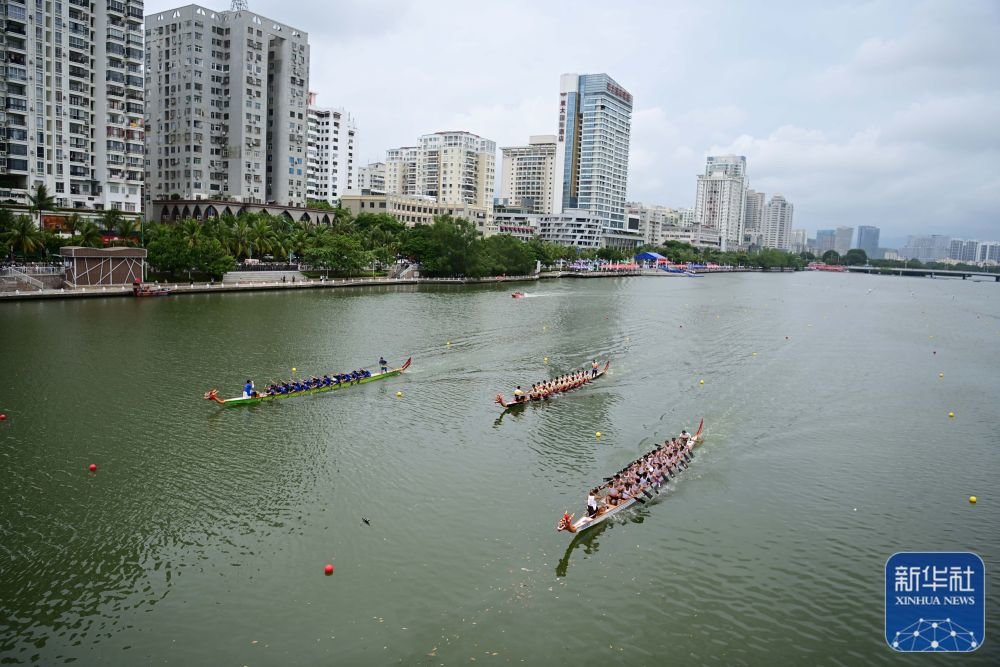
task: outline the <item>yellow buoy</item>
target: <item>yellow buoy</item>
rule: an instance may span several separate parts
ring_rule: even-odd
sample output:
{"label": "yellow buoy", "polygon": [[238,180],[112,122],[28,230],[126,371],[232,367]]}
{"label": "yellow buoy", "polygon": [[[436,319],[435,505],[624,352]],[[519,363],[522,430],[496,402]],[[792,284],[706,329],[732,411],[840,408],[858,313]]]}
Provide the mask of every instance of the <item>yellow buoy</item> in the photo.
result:
{"label": "yellow buoy", "polygon": [[451,345],[451,341],[448,341],[447,344],[449,346]]}
{"label": "yellow buoy", "polygon": [[547,363],[549,362],[549,358],[547,357],[548,356],[544,357],[544,362]]}
{"label": "yellow buoy", "polygon": [[758,353],[754,352],[753,351],[752,356],[757,356],[757,354]]}
{"label": "yellow buoy", "polygon": [[603,435],[602,434],[600,431],[597,431],[595,434],[596,437],[599,438]]}
{"label": "yellow buoy", "polygon": [[293,373],[296,372],[297,368],[293,367],[292,369],[291,367],[291,370]]}
{"label": "yellow buoy", "polygon": [[969,497],[969,502],[972,504],[976,504],[977,502],[977,497],[973,495]]}
{"label": "yellow buoy", "polygon": [[949,418],[953,418],[955,417],[955,413],[953,412],[949,412],[948,414]]}
{"label": "yellow buoy", "polygon": [[400,391],[397,391],[396,394],[397,397],[402,397],[403,395],[404,394]]}
{"label": "yellow buoy", "polygon": [[939,378],[943,378],[944,377],[944,373],[942,372],[940,373],[939,374]]}
{"label": "yellow buoy", "polygon": [[705,383],[703,379],[701,381],[700,379],[700,384],[703,385]]}

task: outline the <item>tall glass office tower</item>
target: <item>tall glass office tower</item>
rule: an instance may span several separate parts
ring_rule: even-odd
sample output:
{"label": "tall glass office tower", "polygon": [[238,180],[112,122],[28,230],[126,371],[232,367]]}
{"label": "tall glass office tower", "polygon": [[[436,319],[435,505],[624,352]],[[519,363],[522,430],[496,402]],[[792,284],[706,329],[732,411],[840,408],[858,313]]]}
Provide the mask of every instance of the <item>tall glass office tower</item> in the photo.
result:
{"label": "tall glass office tower", "polygon": [[628,175],[628,160],[633,96],[608,75],[602,74],[567,74],[561,75],[560,86],[559,120],[553,190],[553,210],[557,213],[572,209],[586,210],[599,217],[605,227],[622,230],[625,226],[624,208]]}

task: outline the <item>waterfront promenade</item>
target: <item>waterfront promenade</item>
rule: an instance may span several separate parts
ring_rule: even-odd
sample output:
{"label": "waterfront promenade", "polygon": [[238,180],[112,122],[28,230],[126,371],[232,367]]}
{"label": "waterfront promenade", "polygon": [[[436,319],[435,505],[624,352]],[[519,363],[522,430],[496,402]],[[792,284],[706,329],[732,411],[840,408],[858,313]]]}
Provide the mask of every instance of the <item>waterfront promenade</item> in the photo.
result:
{"label": "waterfront promenade", "polygon": [[[404,285],[465,285],[499,283],[517,283],[551,279],[611,278],[633,276],[646,276],[682,278],[686,276],[651,269],[635,271],[586,272],[554,271],[531,275],[511,276],[494,276],[479,278],[407,278],[395,279],[383,277],[361,277],[288,281],[261,282],[257,281],[203,282],[183,281],[158,283],[154,286],[169,289],[170,295],[316,289],[399,286]],[[132,285],[122,285],[30,290],[18,290],[0,293],[0,302],[11,301],[85,298],[133,297]],[[747,272],[755,269],[740,268],[714,272]]]}

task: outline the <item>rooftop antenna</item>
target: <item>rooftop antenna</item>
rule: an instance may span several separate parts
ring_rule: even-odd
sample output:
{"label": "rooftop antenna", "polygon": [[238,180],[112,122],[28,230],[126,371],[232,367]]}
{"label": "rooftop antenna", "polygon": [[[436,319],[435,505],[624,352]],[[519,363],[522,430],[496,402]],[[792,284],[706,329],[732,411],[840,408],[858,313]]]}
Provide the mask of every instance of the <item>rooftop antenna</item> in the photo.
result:
{"label": "rooftop antenna", "polygon": [[232,12],[238,12],[244,10],[248,10],[247,0],[232,0],[231,9]]}

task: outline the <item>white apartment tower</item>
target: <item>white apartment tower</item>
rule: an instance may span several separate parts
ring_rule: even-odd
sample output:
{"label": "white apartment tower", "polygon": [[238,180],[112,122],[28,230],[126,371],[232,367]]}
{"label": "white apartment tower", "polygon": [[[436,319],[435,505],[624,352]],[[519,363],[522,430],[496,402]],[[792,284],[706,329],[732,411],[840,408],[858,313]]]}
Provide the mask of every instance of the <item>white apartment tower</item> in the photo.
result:
{"label": "white apartment tower", "polygon": [[429,134],[420,137],[418,146],[388,150],[385,166],[385,193],[430,197],[439,203],[466,204],[492,211],[494,188],[496,143],[468,132],[454,131]]}
{"label": "white apartment tower", "polygon": [[775,194],[764,208],[762,228],[763,247],[787,250],[791,249],[791,237],[793,217],[793,205],[785,200],[781,194]]}
{"label": "white apartment tower", "polygon": [[307,106],[309,50],[307,33],[244,9],[218,12],[194,4],[146,16],[146,119],[148,131],[146,170],[147,200],[231,198],[235,201],[305,206],[307,197]]}
{"label": "white apartment tower", "polygon": [[727,155],[725,156],[707,156],[704,174],[698,176],[695,209],[695,224],[704,229],[711,230],[719,236],[721,250],[727,250],[742,244],[745,210],[746,180],[746,160],[745,156]]}
{"label": "white apartment tower", "polygon": [[143,116],[143,0],[65,0],[52,2],[7,0],[2,25],[0,81],[4,102],[0,117],[0,198],[26,202],[26,195],[38,185],[44,185],[59,207],[89,209],[114,209],[139,213],[142,201],[144,137]]}
{"label": "white apartment tower", "polygon": [[625,207],[633,96],[608,75],[603,74],[563,74],[560,79],[559,116],[553,191],[553,212],[558,213],[569,210],[593,212],[607,229],[620,230],[625,228]]}
{"label": "white apartment tower", "polygon": [[759,192],[748,188],[746,194],[744,220],[743,243],[746,246],[753,245],[762,246],[762,223],[765,204],[765,193]]}
{"label": "white apartment tower", "polygon": [[307,199],[325,201],[334,206],[341,196],[354,189],[356,184],[354,157],[357,147],[357,127],[354,119],[343,109],[320,108],[315,105],[316,93],[310,93],[308,107],[307,184]]}
{"label": "white apartment tower", "polygon": [[553,213],[553,199],[554,167],[556,151],[556,135],[539,135],[529,137],[528,146],[502,147],[501,197],[509,205],[523,208],[529,213],[547,215]]}
{"label": "white apartment tower", "polygon": [[417,161],[419,148],[412,146],[387,150],[384,172],[384,184],[386,194],[414,195],[421,194],[417,184]]}
{"label": "white apartment tower", "polygon": [[356,190],[365,193],[366,191],[371,194],[385,194],[386,190],[386,163],[382,162],[375,162],[358,168],[358,174],[356,184]]}

